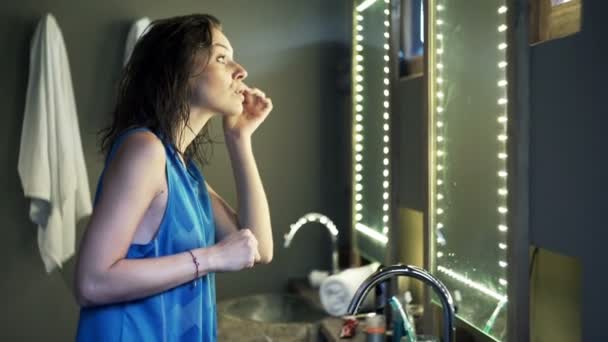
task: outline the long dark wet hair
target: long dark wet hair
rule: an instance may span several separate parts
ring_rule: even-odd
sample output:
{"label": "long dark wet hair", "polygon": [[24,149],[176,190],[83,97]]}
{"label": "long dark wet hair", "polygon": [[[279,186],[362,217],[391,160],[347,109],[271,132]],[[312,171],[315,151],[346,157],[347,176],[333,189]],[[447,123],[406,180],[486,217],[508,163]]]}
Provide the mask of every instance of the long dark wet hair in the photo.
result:
{"label": "long dark wet hair", "polygon": [[178,127],[190,128],[187,124],[189,118],[191,89],[188,81],[193,75],[195,64],[202,54],[208,62],[212,41],[212,29],[221,29],[221,22],[215,17],[208,14],[192,14],[153,21],[136,43],[130,58],[123,70],[121,79],[118,85],[115,107],[110,125],[100,131],[101,141],[101,153],[107,155],[115,139],[126,130],[133,127],[146,127],[157,133],[165,143],[172,145],[176,151],[182,153],[185,160],[195,159],[201,164],[206,164],[208,160],[208,152],[214,142],[210,135],[208,123],[201,131],[185,151],[179,151],[176,145],[183,132],[177,132]]}

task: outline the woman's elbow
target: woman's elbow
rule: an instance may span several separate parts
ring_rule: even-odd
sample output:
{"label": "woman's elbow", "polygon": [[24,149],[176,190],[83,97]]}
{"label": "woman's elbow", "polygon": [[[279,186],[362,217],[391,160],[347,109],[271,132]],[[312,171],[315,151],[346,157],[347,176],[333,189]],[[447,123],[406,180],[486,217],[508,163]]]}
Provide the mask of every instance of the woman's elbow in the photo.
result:
{"label": "woman's elbow", "polygon": [[272,261],[273,257],[273,249],[272,247],[267,250],[262,252],[261,250],[260,253],[260,258],[259,263],[264,264],[268,264]]}
{"label": "woman's elbow", "polygon": [[90,276],[86,276],[82,275],[76,277],[74,289],[74,295],[77,302],[79,306],[84,307],[88,307],[98,305],[102,303],[100,296],[100,290],[97,281]]}

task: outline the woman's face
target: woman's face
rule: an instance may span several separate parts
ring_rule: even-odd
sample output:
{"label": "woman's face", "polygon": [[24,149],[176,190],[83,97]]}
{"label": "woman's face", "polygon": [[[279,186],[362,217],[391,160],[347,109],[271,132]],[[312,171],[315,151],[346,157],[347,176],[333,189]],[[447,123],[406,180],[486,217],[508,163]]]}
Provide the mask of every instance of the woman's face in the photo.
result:
{"label": "woman's face", "polygon": [[[219,30],[213,28],[213,42],[209,54],[208,65],[204,66],[206,59],[202,57],[195,69],[192,87],[193,91],[192,106],[211,113],[229,116],[242,114],[243,109],[244,96],[242,93],[246,86],[243,81],[247,76],[247,71],[239,64],[234,59],[233,50],[230,43],[223,33]],[[204,70],[200,72],[203,66]]]}

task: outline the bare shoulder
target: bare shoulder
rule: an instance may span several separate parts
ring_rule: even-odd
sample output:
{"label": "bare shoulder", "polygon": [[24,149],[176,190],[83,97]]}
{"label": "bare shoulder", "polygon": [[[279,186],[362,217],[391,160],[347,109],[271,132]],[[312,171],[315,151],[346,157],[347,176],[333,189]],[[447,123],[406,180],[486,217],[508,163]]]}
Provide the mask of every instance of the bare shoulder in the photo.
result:
{"label": "bare shoulder", "polygon": [[116,154],[117,158],[123,157],[128,157],[129,160],[141,160],[149,162],[164,161],[165,157],[165,151],[164,146],[160,139],[154,134],[148,131],[138,131],[140,132],[135,132],[126,137]]}
{"label": "bare shoulder", "polygon": [[126,137],[116,152],[115,156],[108,167],[108,174],[117,176],[120,178],[128,178],[132,179],[135,177],[142,181],[151,182],[160,187],[164,179],[164,170],[166,161],[166,157],[164,145],[158,137],[149,131],[135,132]]}

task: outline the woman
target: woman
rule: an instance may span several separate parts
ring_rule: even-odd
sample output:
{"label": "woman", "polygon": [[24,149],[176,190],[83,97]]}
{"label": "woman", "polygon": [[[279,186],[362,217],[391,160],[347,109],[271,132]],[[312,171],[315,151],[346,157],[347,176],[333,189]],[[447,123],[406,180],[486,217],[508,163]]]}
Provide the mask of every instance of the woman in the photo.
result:
{"label": "woman", "polygon": [[[106,163],[98,184],[94,210],[80,248],[75,277],[76,298],[81,306],[77,341],[216,341],[216,314],[214,272],[236,271],[271,261],[273,252],[272,232],[268,204],[252,151],[251,136],[272,110],[272,102],[263,92],[245,85],[246,70],[234,60],[231,44],[222,32],[220,22],[211,15],[190,15],[154,21],[136,45],[121,81],[112,123],[103,136],[102,147],[106,155]],[[209,140],[206,123],[214,116],[222,116],[226,145],[231,159],[238,197],[238,214],[206,183],[193,160],[203,161],[201,145]]]}

